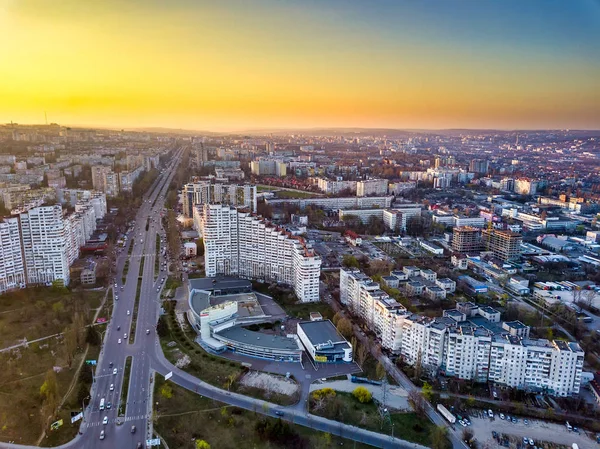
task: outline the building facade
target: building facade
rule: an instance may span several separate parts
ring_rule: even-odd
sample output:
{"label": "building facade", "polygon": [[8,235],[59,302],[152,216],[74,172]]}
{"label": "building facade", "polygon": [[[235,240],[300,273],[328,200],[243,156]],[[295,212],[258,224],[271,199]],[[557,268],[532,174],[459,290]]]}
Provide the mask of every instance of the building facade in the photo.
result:
{"label": "building facade", "polygon": [[296,294],[302,302],[319,301],[319,282],[321,259],[300,237],[295,237],[279,228],[247,212],[228,206],[212,204],[205,204],[194,208],[194,221],[202,235],[205,248],[205,268],[207,276],[228,275],[279,282],[293,286]]}

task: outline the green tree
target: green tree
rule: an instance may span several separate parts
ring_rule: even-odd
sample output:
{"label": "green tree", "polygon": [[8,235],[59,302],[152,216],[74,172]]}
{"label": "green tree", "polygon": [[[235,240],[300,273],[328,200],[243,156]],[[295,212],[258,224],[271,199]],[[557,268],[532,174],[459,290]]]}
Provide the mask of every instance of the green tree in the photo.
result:
{"label": "green tree", "polygon": [[196,440],[195,443],[195,449],[211,449],[211,447],[209,443],[204,440]]}
{"label": "green tree", "polygon": [[359,262],[356,257],[350,254],[345,254],[347,255],[344,255],[342,263],[344,267],[351,268],[360,268],[360,266]]}
{"label": "green tree", "polygon": [[382,379],[384,378],[386,374],[386,370],[384,366],[381,362],[378,362],[376,369],[376,376],[378,379]]}
{"label": "green tree", "polygon": [[166,384],[163,384],[160,390],[160,392],[161,396],[167,399],[168,399],[172,398],[173,394],[173,392],[172,388],[169,384],[165,383]]}
{"label": "green tree", "polygon": [[359,400],[359,402],[364,403],[368,403],[372,401],[372,395],[370,391],[366,388],[362,386],[358,386],[352,393],[355,398]]}
{"label": "green tree", "polygon": [[422,388],[422,394],[424,398],[428,401],[431,401],[433,396],[433,390],[432,386],[428,382],[424,382]]}
{"label": "green tree", "polygon": [[353,329],[352,324],[349,320],[345,318],[341,318],[338,322],[337,325],[337,329],[340,333],[342,335],[347,339],[351,338],[353,334]]}
{"label": "green tree", "polygon": [[156,326],[157,335],[162,338],[167,336],[169,331],[168,326],[166,322],[166,318],[164,316],[160,316],[158,320],[157,327]]}
{"label": "green tree", "polygon": [[435,426],[431,432],[431,449],[446,449],[450,447],[450,443],[448,439],[448,432],[446,427],[442,426]]}

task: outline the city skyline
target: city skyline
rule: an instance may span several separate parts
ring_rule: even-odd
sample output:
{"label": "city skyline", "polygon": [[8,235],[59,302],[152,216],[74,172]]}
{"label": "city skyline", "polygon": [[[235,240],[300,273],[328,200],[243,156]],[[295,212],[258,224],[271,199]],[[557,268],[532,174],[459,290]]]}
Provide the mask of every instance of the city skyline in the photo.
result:
{"label": "city skyline", "polygon": [[383,1],[368,5],[357,2],[291,2],[259,1],[248,5],[233,1],[226,6],[200,2],[118,2],[86,3],[67,0],[54,4],[33,0],[17,1],[0,0],[0,26],[12,37],[0,45],[0,122],[43,123],[45,111],[49,121],[77,126],[126,127],[158,127],[226,132],[262,129],[363,128],[424,129],[600,129],[600,5],[593,0],[566,4],[555,2],[478,2],[421,4]]}

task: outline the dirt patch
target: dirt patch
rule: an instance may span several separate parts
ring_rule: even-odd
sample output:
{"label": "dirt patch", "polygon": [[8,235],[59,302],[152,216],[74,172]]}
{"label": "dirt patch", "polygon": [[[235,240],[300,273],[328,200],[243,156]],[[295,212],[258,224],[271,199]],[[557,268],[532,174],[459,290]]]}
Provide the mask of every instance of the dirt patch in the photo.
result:
{"label": "dirt patch", "polygon": [[253,371],[247,373],[240,379],[239,383],[244,386],[263,389],[275,393],[287,395],[293,395],[298,392],[299,388],[296,382],[291,379],[288,379],[284,377],[266,373]]}

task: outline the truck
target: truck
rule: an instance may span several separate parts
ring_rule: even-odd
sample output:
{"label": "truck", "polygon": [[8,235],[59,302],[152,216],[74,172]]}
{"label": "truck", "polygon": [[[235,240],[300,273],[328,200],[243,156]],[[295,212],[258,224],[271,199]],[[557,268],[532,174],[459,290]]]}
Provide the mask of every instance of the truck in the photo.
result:
{"label": "truck", "polygon": [[456,421],[456,417],[443,405],[438,403],[437,408],[438,412],[448,421],[453,425]]}

